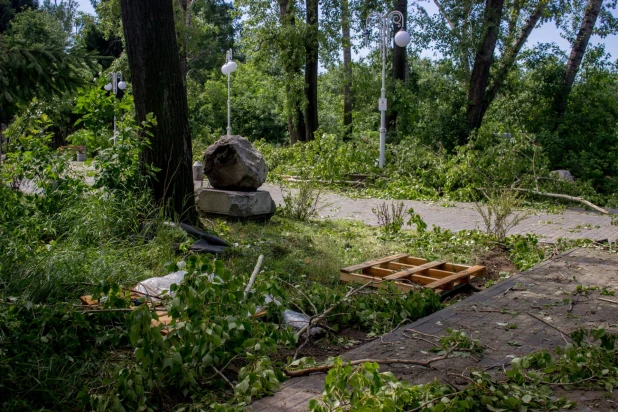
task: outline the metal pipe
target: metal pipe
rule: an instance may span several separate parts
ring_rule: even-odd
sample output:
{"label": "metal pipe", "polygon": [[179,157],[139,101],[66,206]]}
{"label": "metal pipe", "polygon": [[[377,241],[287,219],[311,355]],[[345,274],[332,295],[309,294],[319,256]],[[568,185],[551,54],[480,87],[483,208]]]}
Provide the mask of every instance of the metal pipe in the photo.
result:
{"label": "metal pipe", "polygon": [[[231,85],[230,83],[231,73],[228,73],[227,76],[228,99],[227,100],[227,136],[231,136],[231,102],[230,93]],[[226,53],[226,64],[232,61],[233,56],[232,55],[232,49],[229,49]]]}
{"label": "metal pipe", "polygon": [[231,111],[230,90],[230,74],[228,74],[227,77],[228,89],[227,110],[227,135],[231,137]]}
{"label": "metal pipe", "polygon": [[386,69],[385,71],[389,28],[388,26],[389,20],[405,29],[403,24],[405,20],[403,14],[396,9],[386,14],[382,15],[376,12],[370,13],[366,21],[367,26],[371,26],[372,20],[379,25],[379,32],[380,52],[382,60],[382,79],[381,96],[379,102],[379,109],[381,113],[380,136],[379,149],[380,147],[379,162],[379,167],[383,168],[385,164],[386,123],[386,116],[387,104],[385,83]]}

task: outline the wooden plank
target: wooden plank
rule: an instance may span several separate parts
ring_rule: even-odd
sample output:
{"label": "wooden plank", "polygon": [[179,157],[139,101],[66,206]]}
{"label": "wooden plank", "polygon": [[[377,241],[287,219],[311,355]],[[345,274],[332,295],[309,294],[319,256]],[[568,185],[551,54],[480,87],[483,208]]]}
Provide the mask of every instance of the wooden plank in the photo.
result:
{"label": "wooden plank", "polygon": [[363,268],[362,273],[368,275],[378,277],[384,277],[390,275],[394,273],[392,270],[375,267],[371,267],[367,268]]}
{"label": "wooden plank", "polygon": [[[362,284],[372,281],[373,283],[369,286],[379,288],[387,289],[389,282],[384,282],[381,278],[375,277],[359,274],[354,273],[340,272],[340,281],[347,283],[352,282]],[[400,282],[394,282],[395,286],[401,291],[406,293],[412,290],[416,290],[419,286],[404,283]]]}
{"label": "wooden plank", "polygon": [[420,273],[432,268],[438,267],[446,263],[442,261],[436,261],[434,262],[430,262],[423,265],[418,266],[414,268],[407,269],[385,277],[384,280],[392,280],[401,278],[406,277],[410,275]]}
{"label": "wooden plank", "polygon": [[427,275],[436,279],[440,279],[453,275],[455,272],[437,269],[428,269],[426,275]]}
{"label": "wooden plank", "polygon": [[416,266],[428,263],[429,261],[425,259],[407,256],[403,258],[399,261],[402,263],[411,265]]}
{"label": "wooden plank", "polygon": [[442,269],[447,271],[454,272],[458,272],[469,269],[472,266],[462,265],[458,264],[446,263]]}
{"label": "wooden plank", "polygon": [[389,262],[384,264],[380,265],[381,267],[391,269],[400,270],[398,269],[414,268],[420,265],[415,265],[407,264],[399,262]]}
{"label": "wooden plank", "polygon": [[431,277],[415,274],[410,277],[410,280],[416,283],[423,285],[427,285],[432,283],[436,281],[436,279]]}
{"label": "wooden plank", "polygon": [[[385,268],[397,270],[409,268],[415,268],[420,266],[418,265],[411,265],[398,262],[389,262],[380,266]],[[440,278],[452,275],[455,272],[444,270],[443,268],[437,269],[439,267],[428,269],[428,274],[437,277],[435,278]],[[446,262],[444,265],[448,265]]]}
{"label": "wooden plank", "polygon": [[474,266],[464,270],[456,273],[452,275],[436,281],[425,286],[428,288],[435,289],[450,289],[455,281],[461,281],[465,282],[469,280],[470,277],[482,276],[480,273],[484,274],[485,268],[484,266]]}
{"label": "wooden plank", "polygon": [[383,263],[387,263],[387,262],[400,259],[408,256],[408,254],[401,254],[393,255],[380,259],[363,262],[363,263],[351,266],[341,269],[342,273],[343,272],[351,273],[369,267],[373,266],[377,266]]}
{"label": "wooden plank", "polygon": [[[438,269],[427,269],[427,275],[439,279],[452,275],[455,272],[446,270]],[[394,269],[409,268],[414,268],[419,265],[411,265],[398,262],[389,262],[381,266]],[[445,263],[444,266],[450,265],[451,264]]]}

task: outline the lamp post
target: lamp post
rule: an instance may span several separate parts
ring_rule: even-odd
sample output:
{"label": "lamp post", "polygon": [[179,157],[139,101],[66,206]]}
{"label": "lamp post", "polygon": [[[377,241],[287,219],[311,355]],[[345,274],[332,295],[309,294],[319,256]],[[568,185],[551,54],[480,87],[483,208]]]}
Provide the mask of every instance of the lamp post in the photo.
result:
{"label": "lamp post", "polygon": [[229,49],[226,53],[226,63],[222,66],[221,70],[224,75],[227,75],[227,87],[228,91],[227,108],[227,135],[230,136],[231,134],[231,114],[230,116],[231,111],[230,90],[230,77],[231,73],[235,72],[237,68],[237,64],[232,60],[232,49]]}
{"label": "lamp post", "polygon": [[[378,25],[379,33],[380,50],[382,61],[382,80],[381,97],[379,100],[379,109],[381,112],[380,145],[379,168],[383,168],[385,163],[386,121],[386,116],[387,104],[385,84],[385,76],[386,58],[388,49],[390,29],[389,28],[389,21],[402,27],[395,35],[394,40],[396,45],[400,47],[406,47],[410,42],[410,34],[405,30],[404,23],[404,15],[400,12],[395,10],[383,15],[376,12],[370,13],[366,21],[367,27],[372,25]],[[365,35],[368,42],[369,28],[366,28]]]}
{"label": "lamp post", "polygon": [[[115,97],[118,97],[118,90],[125,90],[127,86],[126,82],[123,79],[121,72],[110,72],[109,75],[111,82],[105,85],[104,88],[107,91],[111,91]],[[116,144],[117,133],[116,120],[116,116],[114,113],[114,132],[113,136],[114,144]]]}

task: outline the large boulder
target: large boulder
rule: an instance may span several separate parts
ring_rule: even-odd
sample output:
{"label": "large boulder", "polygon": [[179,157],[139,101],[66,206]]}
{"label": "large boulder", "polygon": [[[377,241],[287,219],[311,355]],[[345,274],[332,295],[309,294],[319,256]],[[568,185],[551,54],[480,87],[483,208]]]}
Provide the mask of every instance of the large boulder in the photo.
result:
{"label": "large boulder", "polygon": [[224,190],[249,191],[255,191],[265,182],[267,173],[267,166],[261,153],[247,140],[241,136],[235,135],[231,136],[223,136],[206,150],[204,156],[204,173],[207,177],[212,187]]}

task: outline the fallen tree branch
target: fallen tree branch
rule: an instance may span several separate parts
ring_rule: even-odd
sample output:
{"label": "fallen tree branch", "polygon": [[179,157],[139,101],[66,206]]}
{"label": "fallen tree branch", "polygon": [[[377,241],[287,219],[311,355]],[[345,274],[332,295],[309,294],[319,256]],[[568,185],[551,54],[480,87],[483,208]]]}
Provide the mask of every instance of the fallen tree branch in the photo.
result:
{"label": "fallen tree branch", "polygon": [[455,397],[465,392],[465,390],[463,391],[459,391],[449,394],[445,395],[441,395],[435,398],[429,400],[423,403],[416,408],[412,409],[406,412],[415,412],[420,411],[426,407],[428,405],[434,402],[439,401],[443,398],[446,398]]}
{"label": "fallen tree branch", "polygon": [[585,205],[604,214],[611,214],[607,210],[596,205],[585,199],[578,197],[568,195],[542,192],[534,190],[519,188],[512,188],[512,190],[534,194],[540,196],[550,197],[555,198],[567,200],[584,204]]}
{"label": "fallen tree branch", "polygon": [[542,319],[536,316],[531,313],[528,313],[528,315],[555,330],[559,332],[567,345],[569,343],[566,338],[572,339],[570,337],[570,336],[555,326],[554,326]]}
{"label": "fallen tree branch", "polygon": [[342,303],[366,287],[374,281],[370,281],[355,289],[350,290],[341,300],[337,302],[332,305],[320,315],[317,315],[311,318],[308,323],[304,326],[296,333],[296,337],[299,338],[306,331],[311,327],[312,323],[320,321],[327,317],[327,315],[331,312]]}
{"label": "fallen tree branch", "polygon": [[615,304],[618,304],[618,301],[612,300],[605,298],[598,297],[597,299],[603,301]]}
{"label": "fallen tree branch", "polygon": [[257,276],[260,271],[264,259],[264,255],[259,255],[258,260],[249,280],[246,287],[244,291],[244,298],[246,299],[247,296],[252,287],[255,282]]}
{"label": "fallen tree branch", "polygon": [[[100,313],[121,312],[130,312],[134,310],[135,309],[129,308],[116,308],[114,309],[96,309],[81,311],[78,312],[81,313],[86,314],[95,313]],[[149,308],[149,311],[154,312],[167,312],[167,308]]]}
{"label": "fallen tree branch", "polygon": [[[406,364],[431,368],[431,364],[448,358],[451,353],[459,346],[455,345],[445,352],[443,355],[429,359],[425,361],[421,361],[406,359],[363,359],[351,361],[346,364],[347,365],[353,366],[369,362],[371,363],[384,364]],[[328,364],[300,370],[285,370],[285,375],[292,377],[306,376],[318,372],[325,372],[333,368],[334,364]]]}
{"label": "fallen tree branch", "polygon": [[314,311],[314,313],[317,313],[317,309],[314,304],[308,296],[301,290],[294,285],[280,278],[278,280],[288,285],[291,289],[295,291],[304,297],[308,302],[311,306]]}
{"label": "fallen tree branch", "polygon": [[233,384],[229,381],[227,377],[215,367],[213,366],[210,367],[213,369],[216,374],[223,378],[223,380],[227,383],[229,387],[233,390],[235,389]]}

